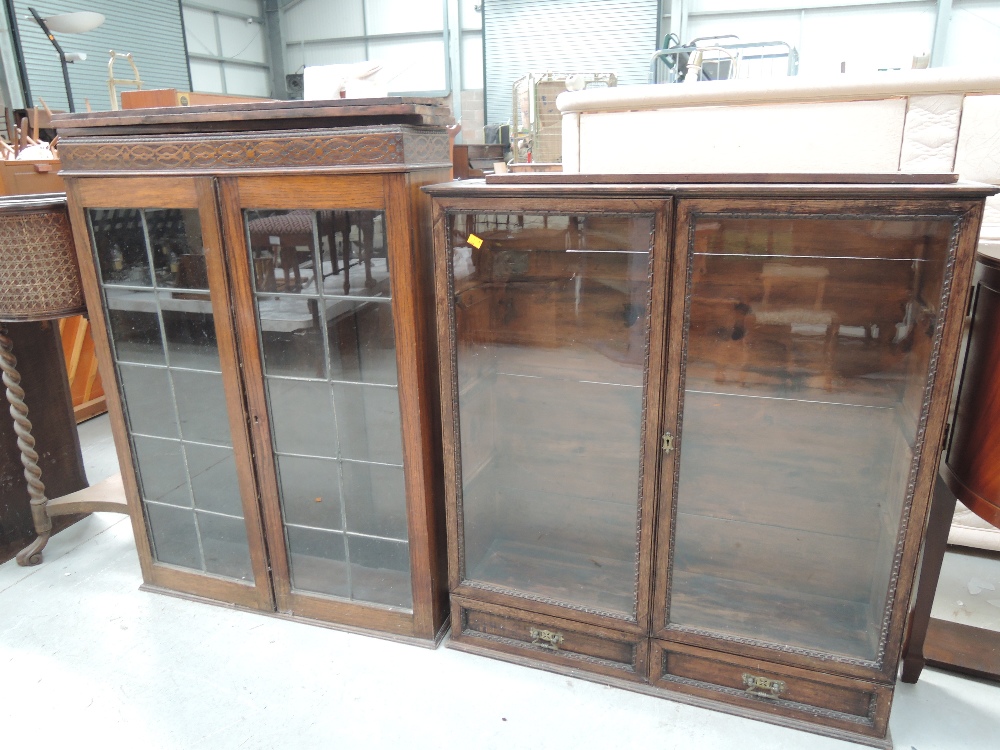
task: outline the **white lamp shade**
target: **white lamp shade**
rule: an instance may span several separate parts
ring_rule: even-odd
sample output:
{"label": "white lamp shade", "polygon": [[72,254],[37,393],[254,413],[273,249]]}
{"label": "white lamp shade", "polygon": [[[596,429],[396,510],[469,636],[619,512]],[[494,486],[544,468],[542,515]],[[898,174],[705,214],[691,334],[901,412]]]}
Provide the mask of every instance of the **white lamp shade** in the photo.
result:
{"label": "white lamp shade", "polygon": [[53,15],[43,18],[44,22],[51,32],[77,34],[88,32],[100,26],[105,20],[105,15],[96,12],[84,11]]}

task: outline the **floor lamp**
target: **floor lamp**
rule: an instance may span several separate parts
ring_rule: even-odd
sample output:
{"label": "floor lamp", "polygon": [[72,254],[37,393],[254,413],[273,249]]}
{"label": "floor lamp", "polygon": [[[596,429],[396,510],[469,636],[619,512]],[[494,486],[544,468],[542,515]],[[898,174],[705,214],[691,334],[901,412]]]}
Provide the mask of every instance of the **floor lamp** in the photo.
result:
{"label": "floor lamp", "polygon": [[65,53],[52,32],[78,34],[87,32],[103,24],[105,17],[100,13],[85,11],[54,15],[43,18],[33,7],[28,9],[58,53],[68,101],[69,112],[75,112],[74,103],[68,70],[68,63],[86,60],[86,53]]}
{"label": "floor lamp", "polygon": [[65,194],[0,197],[0,368],[23,466],[37,539],[17,555],[17,563],[23,566],[39,564],[52,530],[52,516],[101,511],[128,513],[123,496],[88,495],[88,489],[51,500],[46,497],[26,401],[26,393],[13,351],[13,343],[6,324],[12,322],[46,321],[80,314],[86,311]]}

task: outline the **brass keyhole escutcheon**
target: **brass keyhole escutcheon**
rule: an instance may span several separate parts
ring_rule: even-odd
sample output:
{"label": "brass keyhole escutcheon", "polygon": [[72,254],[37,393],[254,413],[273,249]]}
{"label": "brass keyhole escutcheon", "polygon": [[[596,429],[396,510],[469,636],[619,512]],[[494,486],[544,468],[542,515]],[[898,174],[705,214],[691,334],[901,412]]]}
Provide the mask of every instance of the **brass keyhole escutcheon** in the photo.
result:
{"label": "brass keyhole escutcheon", "polygon": [[665,453],[670,453],[674,448],[674,436],[669,432],[665,432],[662,437],[662,448]]}

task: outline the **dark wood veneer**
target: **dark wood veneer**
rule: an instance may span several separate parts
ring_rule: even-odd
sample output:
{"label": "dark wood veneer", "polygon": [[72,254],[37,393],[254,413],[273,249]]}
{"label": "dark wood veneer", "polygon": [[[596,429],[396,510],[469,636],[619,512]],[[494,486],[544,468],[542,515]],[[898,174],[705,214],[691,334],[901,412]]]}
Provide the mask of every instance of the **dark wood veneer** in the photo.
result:
{"label": "dark wood veneer", "polygon": [[[600,680],[643,692],[706,702],[725,710],[878,746],[888,746],[887,725],[906,614],[954,378],[975,243],[988,188],[912,176],[885,180],[774,178],[750,185],[734,174],[705,182],[606,176],[596,180],[548,175],[432,186],[449,568],[455,648]],[[619,673],[625,657],[649,637],[648,675]],[[653,216],[648,268],[634,226],[620,223],[626,217]],[[622,469],[622,455],[639,468],[637,487]],[[641,403],[618,394],[627,388],[642,389]],[[629,591],[628,561],[635,558],[636,588]],[[628,551],[621,528],[635,524]],[[634,301],[641,283],[647,284],[643,306]]]}
{"label": "dark wood veneer", "polygon": [[[446,110],[434,100],[392,99],[357,103],[259,103],[70,116],[59,121],[72,220],[103,378],[120,386],[107,396],[146,588],[201,600],[219,602],[412,642],[436,644],[448,622],[442,515],[437,501],[442,492],[430,247],[430,199],[419,187],[451,178]],[[170,331],[217,347],[238,494],[253,580],[212,573],[161,559],[152,522],[124,388],[119,380],[118,331],[109,319],[106,295],[123,293],[103,276],[114,261],[119,285],[167,305],[180,320]],[[333,441],[339,430],[355,429],[350,458],[314,443],[304,446],[336,471],[336,486],[309,486],[310,474],[300,471],[293,489],[298,507],[313,503],[340,508],[340,521],[326,516],[318,528],[299,520],[298,552],[290,550],[268,393],[268,357],[281,355],[317,393],[339,389],[350,413],[339,426],[327,424],[320,441]],[[158,241],[142,219],[157,288],[124,275],[118,247],[93,249],[88,217],[97,209],[185,209],[198,218],[202,254]],[[268,238],[248,235],[248,213],[317,222],[318,233],[276,229],[267,255]],[[262,352],[258,301],[276,306],[269,323],[279,354]],[[406,505],[375,513],[352,498],[352,522],[340,489],[381,504],[387,496]],[[401,443],[402,458],[384,459],[373,453]],[[334,374],[334,355],[346,357],[352,373]],[[233,532],[235,512],[209,517]],[[310,560],[296,583],[292,556]],[[320,363],[322,375],[302,369],[301,358]],[[190,514],[198,524],[208,510],[197,502]],[[183,277],[185,286],[203,282],[203,289],[170,290]],[[322,338],[347,337],[336,352]],[[210,330],[193,318],[208,314],[214,322]],[[378,398],[372,412],[361,410],[365,398]],[[336,558],[336,544],[355,558]],[[392,362],[370,358],[387,351]],[[316,310],[330,308],[321,325]],[[178,268],[202,270],[182,277]]]}

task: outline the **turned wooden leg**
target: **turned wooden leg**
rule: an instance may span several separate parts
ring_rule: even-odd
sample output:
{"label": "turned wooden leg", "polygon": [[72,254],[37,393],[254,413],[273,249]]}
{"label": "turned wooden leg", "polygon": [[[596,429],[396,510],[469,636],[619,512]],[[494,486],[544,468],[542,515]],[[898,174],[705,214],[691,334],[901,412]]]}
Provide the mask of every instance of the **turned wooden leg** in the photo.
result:
{"label": "turned wooden leg", "polygon": [[0,366],[12,417],[30,499],[30,505],[37,538],[16,556],[18,564],[24,566],[38,565],[42,560],[42,551],[51,535],[52,523],[46,508],[48,501],[44,493],[44,485],[41,481],[41,470],[37,463],[38,455],[34,448],[36,442],[31,434],[31,422],[27,419],[28,409],[24,401],[25,392],[20,385],[20,375],[16,368],[17,361],[13,354],[13,343],[6,326],[2,325],[0,329]]}
{"label": "turned wooden leg", "polygon": [[359,240],[361,240],[361,250],[364,254],[365,284],[366,289],[372,289],[376,287],[377,283],[373,277],[372,272],[372,259],[374,255],[374,217],[369,213],[365,213],[359,219]]}
{"label": "turned wooden leg", "polygon": [[917,582],[916,597],[911,613],[907,639],[904,644],[901,680],[907,683],[916,683],[925,664],[923,649],[931,617],[931,610],[939,579],[947,544],[948,536],[957,501],[942,479],[937,476],[930,512],[921,568]]}

